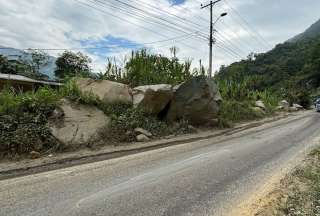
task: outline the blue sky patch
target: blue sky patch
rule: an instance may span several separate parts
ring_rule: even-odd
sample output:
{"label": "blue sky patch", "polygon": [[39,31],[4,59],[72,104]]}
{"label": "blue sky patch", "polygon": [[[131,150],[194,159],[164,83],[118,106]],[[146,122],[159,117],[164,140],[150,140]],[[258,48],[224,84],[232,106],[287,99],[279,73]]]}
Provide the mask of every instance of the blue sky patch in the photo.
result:
{"label": "blue sky patch", "polygon": [[182,4],[187,0],[169,0],[170,3],[172,3],[172,5],[178,5]]}
{"label": "blue sky patch", "polygon": [[108,55],[108,53],[113,53],[117,51],[117,50],[126,49],[136,49],[145,47],[143,45],[123,38],[119,38],[109,35],[104,38],[100,40],[96,40],[88,39],[80,41],[80,43],[82,47],[87,47],[92,48],[90,47],[96,48],[100,48],[98,49],[88,49],[87,52],[102,57],[104,57]]}

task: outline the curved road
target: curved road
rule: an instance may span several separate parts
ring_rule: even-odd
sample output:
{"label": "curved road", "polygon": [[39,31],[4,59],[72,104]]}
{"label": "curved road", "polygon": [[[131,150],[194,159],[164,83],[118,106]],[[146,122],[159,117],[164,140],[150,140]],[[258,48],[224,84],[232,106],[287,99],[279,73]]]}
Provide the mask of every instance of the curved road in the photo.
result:
{"label": "curved road", "polygon": [[320,114],[313,112],[306,112],[292,117],[234,134],[146,152],[120,158],[62,169],[39,174],[0,181],[0,216],[29,216],[33,215],[42,216],[48,215],[67,216],[89,216],[94,215],[109,216],[140,216],[144,215],[151,216],[166,215],[170,216],[191,215],[222,215],[257,190],[261,184],[277,172],[287,166],[290,161],[302,154],[308,148],[316,144],[315,140],[320,136]]}

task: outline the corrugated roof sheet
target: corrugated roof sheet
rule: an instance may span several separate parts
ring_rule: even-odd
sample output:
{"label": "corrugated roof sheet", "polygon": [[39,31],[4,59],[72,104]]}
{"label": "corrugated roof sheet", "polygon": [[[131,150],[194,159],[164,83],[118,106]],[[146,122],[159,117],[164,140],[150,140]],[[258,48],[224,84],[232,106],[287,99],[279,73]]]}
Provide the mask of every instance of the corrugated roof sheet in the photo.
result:
{"label": "corrugated roof sheet", "polygon": [[42,81],[33,79],[20,75],[8,74],[0,73],[0,79],[5,80],[10,80],[19,81],[35,83],[43,84],[48,85],[62,86],[64,84],[56,82]]}

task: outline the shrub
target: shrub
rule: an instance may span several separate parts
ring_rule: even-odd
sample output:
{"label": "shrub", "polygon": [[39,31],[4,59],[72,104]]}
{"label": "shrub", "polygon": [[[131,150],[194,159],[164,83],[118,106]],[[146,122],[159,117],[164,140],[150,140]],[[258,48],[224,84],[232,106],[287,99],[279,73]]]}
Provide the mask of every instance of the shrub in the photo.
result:
{"label": "shrub", "polygon": [[13,89],[7,88],[0,92],[0,149],[2,154],[11,156],[25,154],[31,151],[44,151],[59,146],[59,144],[53,137],[47,125],[48,116],[54,109],[61,96],[57,91],[47,87],[42,87],[36,91],[24,92],[17,92]]}
{"label": "shrub", "polygon": [[246,120],[253,120],[261,118],[265,115],[264,114],[253,109],[254,104],[253,103],[249,101],[245,101],[241,102],[233,100],[224,100],[221,104],[220,106],[219,117],[220,126],[224,127],[229,125],[234,122],[240,122]]}
{"label": "shrub", "polygon": [[52,135],[49,128],[46,126],[47,120],[43,115],[35,116],[28,113],[22,113],[24,114],[14,116],[4,115],[0,116],[0,158],[6,156],[13,156],[26,154],[32,151],[36,151],[43,152],[47,151],[51,149],[56,149],[59,147],[59,143]]}
{"label": "shrub", "polygon": [[43,87],[38,90],[24,93],[20,92],[17,93],[15,90],[7,88],[0,92],[0,114],[11,114],[16,115],[21,113],[26,112],[37,114],[48,114],[52,110],[53,110],[56,104],[60,97],[60,95],[54,90],[47,87]]}
{"label": "shrub", "polygon": [[175,85],[185,81],[200,72],[197,70],[191,70],[191,61],[189,60],[183,62],[178,59],[174,53],[174,57],[170,58],[152,53],[145,49],[142,49],[137,51],[133,51],[130,57],[124,63],[124,68],[118,66],[114,59],[107,59],[107,66],[105,74],[100,74],[99,77],[101,78],[125,83],[133,87],[141,85],[147,85],[163,83]]}
{"label": "shrub", "polygon": [[101,108],[107,115],[111,117],[111,124],[107,131],[103,131],[101,134],[104,139],[110,142],[116,143],[121,142],[131,142],[136,140],[134,132],[134,128],[142,128],[152,133],[154,137],[160,137],[173,134],[177,135],[182,134],[193,132],[189,127],[188,121],[182,121],[174,125],[169,125],[165,122],[161,121],[155,117],[145,113],[142,109],[136,108],[126,104],[108,104],[110,105],[105,105]]}
{"label": "shrub", "polygon": [[97,105],[101,103],[98,97],[92,92],[82,92],[76,83],[77,82],[73,79],[72,79],[65,83],[65,85],[61,88],[59,93],[61,97],[65,97],[72,101],[83,104],[93,105]]}

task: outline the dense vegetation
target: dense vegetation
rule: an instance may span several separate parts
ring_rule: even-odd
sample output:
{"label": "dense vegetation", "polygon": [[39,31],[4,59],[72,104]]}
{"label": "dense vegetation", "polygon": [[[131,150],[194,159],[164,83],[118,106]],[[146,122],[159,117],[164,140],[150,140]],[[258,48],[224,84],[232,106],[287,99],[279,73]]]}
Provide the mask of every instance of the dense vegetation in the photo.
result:
{"label": "dense vegetation", "polygon": [[41,153],[47,153],[59,150],[64,150],[65,146],[53,137],[47,124],[52,113],[59,104],[62,98],[66,98],[76,103],[95,106],[101,110],[112,119],[111,124],[105,131],[101,131],[101,137],[105,143],[115,144],[121,142],[126,142],[135,141],[134,129],[139,127],[150,131],[155,137],[192,132],[187,122],[181,121],[174,125],[169,125],[153,116],[146,114],[143,110],[134,108],[132,105],[124,104],[106,104],[102,102],[91,92],[82,92],[72,78],[63,87],[58,90],[47,87],[40,88],[36,91],[24,92],[17,91],[8,87],[0,92],[0,159],[5,156],[14,157],[19,157],[27,154],[33,151],[37,151]]}
{"label": "dense vegetation", "polygon": [[15,60],[8,60],[8,58],[4,56],[0,55],[0,73],[13,74],[21,75],[26,76],[30,78],[43,80],[47,80],[49,76],[43,75],[45,74],[40,73],[40,68],[48,63],[48,56],[45,52],[39,51],[29,50],[30,56],[31,54],[31,59],[29,60],[24,59],[21,57]]}
{"label": "dense vegetation", "polygon": [[[57,62],[56,76],[66,81],[64,87],[59,90],[54,90],[47,88],[41,88],[35,92],[21,93],[8,88],[0,92],[0,132],[1,141],[0,150],[6,148],[8,154],[16,153],[21,154],[42,148],[46,150],[57,149],[60,145],[50,134],[47,124],[49,115],[56,106],[61,98],[68,98],[76,103],[90,104],[96,106],[112,118],[112,128],[105,134],[112,134],[113,137],[104,137],[108,140],[119,141],[130,141],[134,139],[133,129],[137,127],[145,128],[157,136],[164,136],[170,134],[184,133],[189,131],[188,122],[183,121],[175,125],[170,126],[154,117],[146,115],[143,111],[124,104],[103,104],[92,94],[82,93],[70,78],[77,76],[111,80],[124,83],[132,87],[143,85],[166,83],[174,85],[206,72],[203,67],[194,69],[191,68],[191,61],[181,61],[176,57],[177,48],[172,48],[173,57],[167,57],[152,53],[144,49],[133,52],[129,58],[124,62],[122,67],[113,59],[107,59],[106,71],[97,75],[93,75],[90,66],[91,59],[86,55],[79,53],[65,52],[58,57]],[[272,114],[281,99],[286,99],[293,103],[299,103],[307,108],[310,104],[310,92],[315,93],[320,84],[320,38],[310,40],[300,40],[295,43],[287,42],[279,45],[268,53],[251,55],[245,60],[234,63],[230,66],[221,68],[215,79],[219,86],[223,101],[220,105],[219,124],[224,127],[236,122],[261,118]],[[33,62],[9,61],[4,57],[0,57],[0,72],[27,75],[35,78],[39,77],[39,69],[46,61],[46,53],[34,52],[32,56]],[[266,106],[265,110],[255,108],[255,100],[262,100]]]}
{"label": "dense vegetation", "polygon": [[277,45],[274,49],[267,53],[261,54],[250,55],[247,60],[234,63],[227,67],[222,66],[216,77],[217,81],[226,80],[239,83],[246,82],[248,89],[254,91],[263,91],[267,89],[288,100],[292,103],[295,102],[300,104],[306,107],[310,105],[309,94],[312,93],[316,93],[317,88],[320,86],[320,39],[314,39],[310,40],[302,40],[295,43],[287,42],[283,44]]}
{"label": "dense vegetation", "polygon": [[56,68],[55,72],[55,76],[61,79],[78,76],[86,77],[90,77],[91,75],[91,69],[89,65],[92,61],[88,56],[80,52],[76,53],[74,53],[70,51],[65,51],[57,58],[56,63],[57,68]]}
{"label": "dense vegetation", "polygon": [[176,56],[176,52],[174,48],[172,49],[175,55],[171,58],[151,53],[151,52],[145,49],[140,50],[132,52],[130,58],[124,62],[124,68],[122,68],[111,58],[107,59],[107,65],[106,70],[104,74],[100,74],[100,78],[105,79],[121,82],[129,85],[133,87],[141,85],[147,85],[163,83],[175,85],[179,84],[184,81],[196,75],[204,74],[204,68],[198,69],[191,69],[191,61],[188,60],[183,62],[179,60]]}

